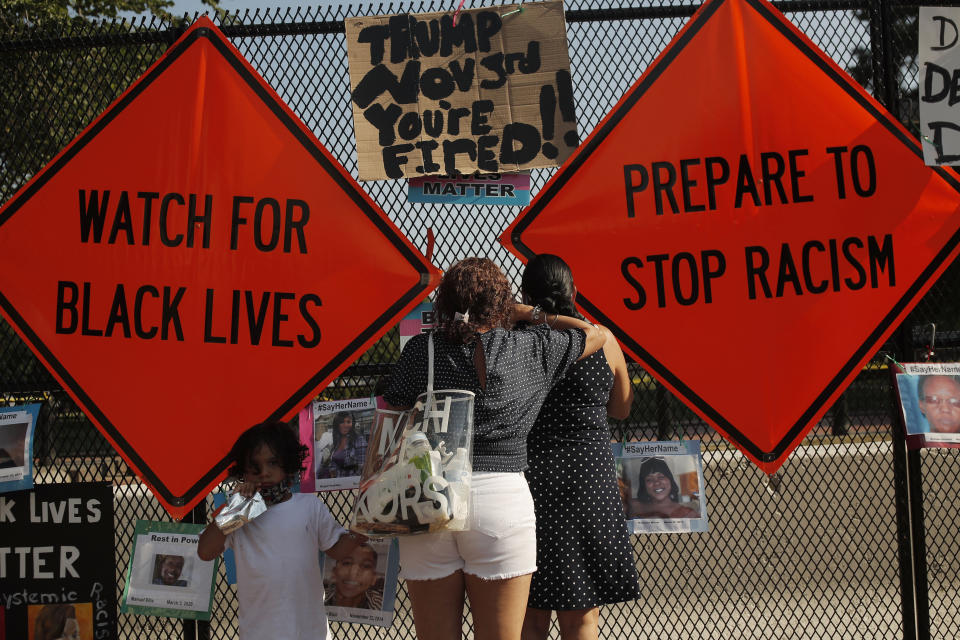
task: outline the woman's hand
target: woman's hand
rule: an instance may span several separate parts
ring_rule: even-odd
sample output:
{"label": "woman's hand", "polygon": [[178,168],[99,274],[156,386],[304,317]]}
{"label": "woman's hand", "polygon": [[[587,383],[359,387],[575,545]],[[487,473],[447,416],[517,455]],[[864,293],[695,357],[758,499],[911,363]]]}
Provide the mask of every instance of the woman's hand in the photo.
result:
{"label": "woman's hand", "polygon": [[511,321],[511,327],[521,322],[525,322],[529,323],[532,322],[532,312],[534,307],[520,303],[515,303],[513,307]]}

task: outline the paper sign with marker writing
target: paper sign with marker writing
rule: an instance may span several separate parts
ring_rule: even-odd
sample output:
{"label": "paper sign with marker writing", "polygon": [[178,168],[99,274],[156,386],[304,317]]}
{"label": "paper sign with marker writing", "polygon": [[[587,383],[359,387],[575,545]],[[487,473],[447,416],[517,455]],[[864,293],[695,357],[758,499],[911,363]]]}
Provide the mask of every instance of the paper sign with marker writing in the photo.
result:
{"label": "paper sign with marker writing", "polygon": [[918,66],[921,72],[919,109],[924,158],[926,165],[960,164],[960,7],[919,7],[919,55]]}
{"label": "paper sign with marker writing", "polygon": [[360,180],[411,178],[424,175],[515,172],[524,169],[559,166],[578,144],[562,1],[552,1],[460,11],[455,22],[451,12],[348,18],[345,22]]}

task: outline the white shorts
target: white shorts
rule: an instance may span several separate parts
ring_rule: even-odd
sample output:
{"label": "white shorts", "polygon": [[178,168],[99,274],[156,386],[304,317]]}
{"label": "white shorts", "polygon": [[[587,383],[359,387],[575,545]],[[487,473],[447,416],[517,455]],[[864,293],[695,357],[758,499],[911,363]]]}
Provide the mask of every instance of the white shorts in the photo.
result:
{"label": "white shorts", "polygon": [[486,580],[506,579],[532,573],[536,570],[536,530],[533,500],[523,473],[504,473],[476,472],[472,474],[470,529],[466,531],[414,535],[399,538],[401,577],[407,580],[428,580],[446,577],[460,570]]}

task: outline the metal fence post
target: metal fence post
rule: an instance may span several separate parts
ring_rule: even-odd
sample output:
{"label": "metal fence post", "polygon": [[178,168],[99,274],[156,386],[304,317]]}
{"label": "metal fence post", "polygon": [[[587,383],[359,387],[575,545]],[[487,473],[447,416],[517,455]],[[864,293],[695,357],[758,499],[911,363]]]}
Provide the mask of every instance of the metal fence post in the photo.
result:
{"label": "metal fence post", "polygon": [[[929,598],[926,562],[926,546],[921,463],[920,450],[907,448],[905,427],[899,405],[900,401],[895,379],[896,371],[891,367],[890,381],[891,391],[891,439],[894,452],[894,482],[901,578],[902,608],[905,640],[930,640]],[[914,352],[910,328],[906,323],[897,330],[896,343],[899,359],[913,359]]]}
{"label": "metal fence post", "polygon": [[891,368],[890,380],[891,390],[890,394],[891,414],[894,418],[890,422],[890,430],[893,459],[895,506],[901,592],[901,608],[903,624],[903,640],[917,640],[917,625],[913,555],[911,541],[909,481],[906,441],[902,418],[898,417],[899,411],[899,401],[895,385],[895,369]]}
{"label": "metal fence post", "polygon": [[[183,619],[181,621],[184,640],[209,640],[210,636],[210,621]],[[206,511],[205,504],[202,502],[197,505],[188,513],[184,517],[182,521],[187,523],[202,524],[206,524]]]}

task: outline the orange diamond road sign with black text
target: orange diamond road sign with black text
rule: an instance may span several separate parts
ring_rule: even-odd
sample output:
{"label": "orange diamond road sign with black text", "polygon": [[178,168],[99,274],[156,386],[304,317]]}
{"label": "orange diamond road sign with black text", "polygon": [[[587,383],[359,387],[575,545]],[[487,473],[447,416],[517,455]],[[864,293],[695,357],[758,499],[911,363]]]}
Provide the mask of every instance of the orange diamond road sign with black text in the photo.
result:
{"label": "orange diamond road sign with black text", "polygon": [[960,184],[953,170],[925,167],[919,142],[770,4],[762,0],[708,0],[504,234],[501,241],[521,257],[550,252],[564,257],[572,267],[584,311],[612,329],[629,354],[768,473],[774,472],[838,397],[955,256],[960,236]]}
{"label": "orange diamond road sign with black text", "polygon": [[264,419],[287,419],[427,295],[439,275],[212,23],[201,17],[150,69],[0,210],[0,311],[172,515],[180,518],[224,477],[228,449],[242,430]]}

